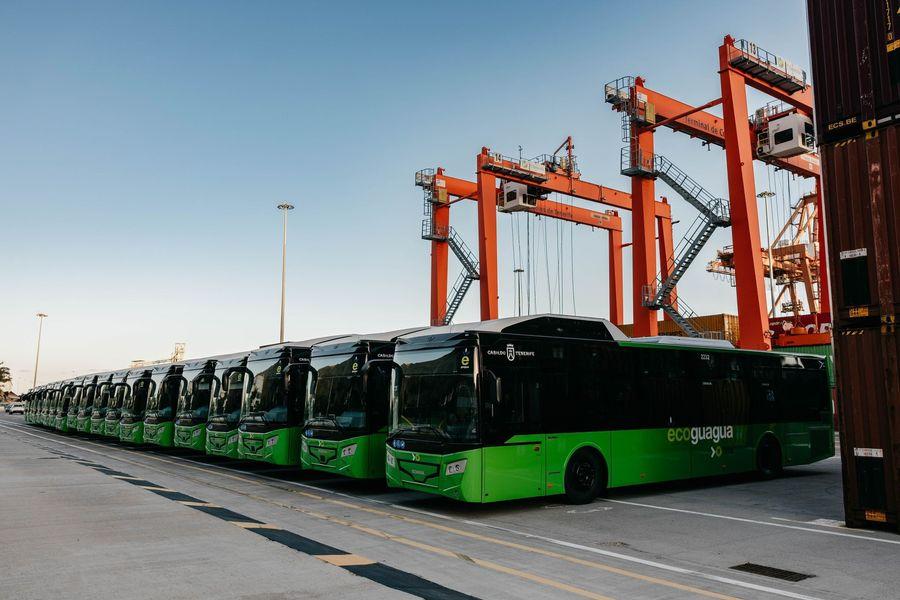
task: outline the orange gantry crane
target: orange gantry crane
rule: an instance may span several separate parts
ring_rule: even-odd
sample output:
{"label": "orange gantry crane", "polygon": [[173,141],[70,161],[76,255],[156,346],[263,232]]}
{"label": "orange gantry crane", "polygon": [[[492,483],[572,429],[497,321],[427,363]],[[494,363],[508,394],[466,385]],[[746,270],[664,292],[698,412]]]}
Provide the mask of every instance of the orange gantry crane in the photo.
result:
{"label": "orange gantry crane", "polygon": [[[577,168],[572,140],[569,136],[553,155],[543,155],[532,160],[516,159],[492,152],[484,146],[476,158],[476,182],[445,175],[443,169],[426,169],[416,173],[416,184],[425,190],[425,217],[422,227],[422,237],[431,241],[431,279],[430,310],[431,324],[449,324],[473,281],[479,280],[481,320],[498,319],[498,289],[497,212],[527,212],[545,217],[564,220],[608,231],[609,255],[609,314],[612,322],[620,324],[624,321],[622,251],[624,247],[621,220],[616,210],[597,211],[551,201],[545,196],[552,192],[625,210],[632,210],[632,200],[628,193],[584,180]],[[450,205],[464,198],[478,202],[478,254],[474,254],[450,225]],[[656,201],[652,207],[652,216],[661,231],[658,245],[662,263],[670,261],[672,250],[672,227],[670,206],[664,201]],[[448,259],[451,249],[461,262],[463,270],[448,295]]]}
{"label": "orange gantry crane", "polygon": [[[640,336],[657,334],[656,311],[662,309],[690,335],[700,335],[692,323],[693,314],[680,297],[677,305],[671,291],[717,227],[732,227],[733,266],[736,282],[741,348],[770,349],[763,266],[759,253],[761,242],[753,167],[753,160],[761,160],[802,177],[819,177],[820,169],[811,134],[812,89],[803,70],[747,41],[726,36],[718,51],[721,97],[696,108],[647,88],[642,78],[625,77],[606,84],[606,101],[623,114],[623,141],[629,142],[622,152],[621,173],[631,177],[632,185],[635,290],[634,307],[634,334]],[[666,158],[654,152],[654,131],[660,127],[667,127],[726,149],[729,201],[715,197]],[[657,178],[662,179],[700,212],[672,257],[657,276],[654,253],[650,250],[654,234],[651,210]],[[784,109],[749,118],[746,90],[748,85],[782,102]],[[826,261],[819,261],[820,310],[828,312]],[[723,117],[718,117],[705,109],[721,104]],[[817,208],[822,203],[817,194]],[[789,132],[792,139],[784,141]]]}

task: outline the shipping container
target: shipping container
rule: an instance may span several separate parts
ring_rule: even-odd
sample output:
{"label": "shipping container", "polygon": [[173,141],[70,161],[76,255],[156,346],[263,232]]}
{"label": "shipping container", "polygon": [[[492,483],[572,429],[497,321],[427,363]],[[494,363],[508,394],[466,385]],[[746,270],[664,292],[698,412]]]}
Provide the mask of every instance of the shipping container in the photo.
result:
{"label": "shipping container", "polygon": [[887,328],[876,328],[841,331],[834,339],[837,380],[837,404],[840,417],[841,435],[841,456],[843,465],[845,518],[848,526],[887,527],[900,530],[900,424],[900,374],[898,370],[898,354],[900,350],[900,334]]}
{"label": "shipping container", "polygon": [[822,148],[823,168],[822,179],[831,285],[832,319],[836,328],[854,328],[879,326],[883,320],[890,321],[898,311],[900,296],[900,125],[896,125],[867,136],[862,136]]}
{"label": "shipping container", "polygon": [[[725,313],[721,314],[698,316],[691,319],[691,323],[707,338],[716,339],[722,339],[737,344],[739,335],[738,316]],[[659,320],[658,325],[658,335],[685,336],[684,331],[672,320]],[[631,337],[633,330],[633,324],[619,325],[622,332]]]}
{"label": "shipping container", "polygon": [[808,0],[807,4],[817,136],[820,144],[828,144],[857,136],[865,130],[900,122],[900,0]]}

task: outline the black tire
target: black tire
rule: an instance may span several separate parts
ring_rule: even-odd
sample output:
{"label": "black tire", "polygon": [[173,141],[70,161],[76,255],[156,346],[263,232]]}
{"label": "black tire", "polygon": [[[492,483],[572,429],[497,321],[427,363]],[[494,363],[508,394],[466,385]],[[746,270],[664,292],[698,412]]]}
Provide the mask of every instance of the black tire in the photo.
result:
{"label": "black tire", "polygon": [[777,477],[781,475],[783,471],[783,465],[782,454],[779,442],[772,435],[766,435],[761,441],[757,450],[757,467],[760,474],[763,478],[769,479]]}
{"label": "black tire", "polygon": [[568,462],[566,467],[564,484],[566,500],[571,504],[587,504],[603,493],[606,488],[606,469],[603,461],[597,452],[583,448],[574,453]]}

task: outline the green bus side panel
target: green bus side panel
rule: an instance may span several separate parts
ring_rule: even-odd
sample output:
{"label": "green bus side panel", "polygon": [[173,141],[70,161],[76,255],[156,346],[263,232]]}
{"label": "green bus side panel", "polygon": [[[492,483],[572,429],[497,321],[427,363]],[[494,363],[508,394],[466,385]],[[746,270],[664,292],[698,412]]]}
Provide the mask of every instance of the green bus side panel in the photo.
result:
{"label": "green bus side panel", "polygon": [[186,448],[204,452],[206,444],[206,423],[202,423],[191,426],[175,425],[173,437],[175,447]]}
{"label": "green bus side panel", "polygon": [[90,433],[96,435],[105,435],[105,419],[101,418],[91,418],[90,423]]}
{"label": "green bus side panel", "polygon": [[[388,485],[437,494],[469,502],[491,502],[564,493],[566,464],[576,451],[587,448],[599,453],[607,464],[609,488],[752,471],[756,468],[757,447],[765,434],[775,436],[782,449],[783,465],[788,466],[808,464],[834,456],[834,430],[828,423],[801,423],[758,424],[743,426],[687,427],[601,432],[525,435],[513,437],[506,444],[444,455],[427,454],[387,448],[386,477]],[[463,470],[458,465],[461,460],[467,461]]]}
{"label": "green bus side panel", "polygon": [[70,432],[74,432],[78,431],[78,421],[77,416],[68,416],[65,417],[67,429]]}
{"label": "green bus side panel", "polygon": [[206,436],[206,441],[205,452],[210,455],[223,456],[231,458],[238,458],[238,447],[239,433],[237,429],[223,431],[207,431]]}
{"label": "green bus side panel", "polygon": [[294,426],[263,433],[240,432],[238,450],[238,457],[243,459],[266,462],[279,465],[300,465],[300,426]]}
{"label": "green bus side panel", "polygon": [[340,440],[329,440],[301,438],[301,468],[323,471],[360,479],[382,479],[385,475],[385,433],[376,433]]}
{"label": "green bus side panel", "polygon": [[119,427],[120,433],[119,440],[126,442],[135,443],[139,444],[143,443],[143,436],[144,426],[143,422],[128,423],[130,424],[122,423],[121,422]]}
{"label": "green bus side panel", "polygon": [[68,420],[67,416],[56,417],[55,428],[60,431],[65,433],[69,432]]}
{"label": "green bus side panel", "polygon": [[167,447],[171,447],[175,444],[173,443],[174,435],[174,423],[170,421],[166,422],[153,424],[145,422],[144,425],[143,442],[145,443]]}

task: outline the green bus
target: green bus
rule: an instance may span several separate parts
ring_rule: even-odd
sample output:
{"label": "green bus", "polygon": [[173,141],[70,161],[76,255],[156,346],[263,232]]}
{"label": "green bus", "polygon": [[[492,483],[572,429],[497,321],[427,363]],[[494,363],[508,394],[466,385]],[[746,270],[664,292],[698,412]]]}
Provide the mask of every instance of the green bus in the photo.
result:
{"label": "green bus", "polygon": [[314,345],[345,336],[331,336],[304,341],[264,346],[251,352],[245,377],[245,385],[249,386],[249,392],[243,399],[239,428],[240,433],[238,455],[243,459],[267,462],[279,465],[300,465],[300,441],[311,349]]}
{"label": "green bus", "polygon": [[129,375],[129,381],[130,393],[125,396],[123,400],[119,429],[119,437],[120,441],[138,444],[144,443],[144,416],[149,398],[153,395],[159,379],[168,371],[170,365],[164,365],[140,367],[132,371]]}
{"label": "green bus", "polygon": [[307,418],[301,438],[301,468],[329,472],[360,479],[384,479],[385,445],[389,415],[390,383],[396,338],[425,329],[421,327],[378,334],[349,336],[313,346],[311,353],[311,375],[308,379],[306,409]]}
{"label": "green bus", "polygon": [[217,360],[214,373],[215,391],[210,395],[211,399],[207,417],[205,448],[206,454],[231,458],[238,458],[238,429],[243,399],[249,388],[250,373],[247,367],[249,351]]}
{"label": "green bus", "polygon": [[113,381],[116,373],[105,373],[97,376],[96,392],[92,411],[90,417],[90,433],[93,435],[105,436],[105,427],[107,410],[114,386]]}
{"label": "green bus", "polygon": [[76,431],[80,433],[91,433],[91,419],[93,412],[98,375],[90,375],[83,379],[81,399],[78,406],[76,417]]}
{"label": "green bus", "polygon": [[37,418],[39,424],[45,427],[49,427],[51,422],[51,412],[56,392],[62,384],[58,383],[45,386],[41,393],[40,407],[39,408],[40,412]]}
{"label": "green bus", "polygon": [[118,440],[120,436],[122,412],[125,401],[131,394],[131,389],[130,385],[132,375],[130,370],[122,370],[114,373],[111,382],[111,392],[106,409],[103,432],[105,436]]}
{"label": "green bus", "polygon": [[77,426],[78,412],[82,401],[84,388],[83,384],[85,377],[75,378],[70,387],[70,395],[68,403],[63,403],[67,405],[65,411],[62,415],[62,419],[65,423],[65,432],[73,432],[77,431]]}
{"label": "green bus", "polygon": [[154,384],[152,392],[148,398],[144,419],[143,443],[167,447],[174,447],[174,429],[175,413],[183,385],[183,363],[170,364],[167,369],[155,370],[152,376]]}
{"label": "green bus", "polygon": [[469,502],[489,502],[562,493],[572,503],[588,503],[607,488],[757,470],[769,476],[779,473],[784,466],[808,464],[834,455],[833,423],[825,360],[821,357],[734,349],[728,342],[674,337],[628,338],[607,320],[541,315],[434,328],[406,336],[398,340],[391,392],[392,427],[387,440],[386,475],[388,486],[413,489]]}
{"label": "green bus", "polygon": [[215,375],[217,357],[192,360],[185,362],[182,370],[180,392],[177,403],[174,425],[174,446],[204,452],[206,441],[206,429],[210,403],[213,396],[217,394],[219,385]]}

